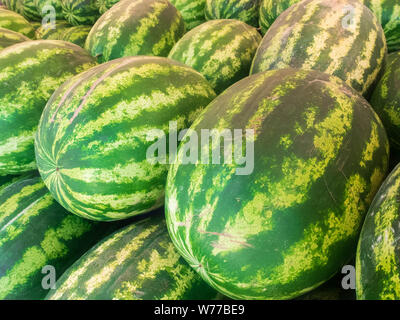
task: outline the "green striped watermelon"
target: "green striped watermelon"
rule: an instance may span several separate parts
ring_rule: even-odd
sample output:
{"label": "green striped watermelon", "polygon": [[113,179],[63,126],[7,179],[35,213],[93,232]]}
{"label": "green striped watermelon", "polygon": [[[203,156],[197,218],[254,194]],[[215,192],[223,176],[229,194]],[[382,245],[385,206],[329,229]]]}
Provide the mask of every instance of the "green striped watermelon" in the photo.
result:
{"label": "green striped watermelon", "polygon": [[17,13],[14,12],[6,9],[0,8],[0,27],[15,31],[20,33],[32,39],[35,35],[34,29],[30,23],[22,16]]}
{"label": "green striped watermelon", "polygon": [[122,0],[105,13],[101,17],[92,28],[87,38],[85,47],[93,56],[98,58],[99,62],[103,62],[125,56],[147,55],[162,56],[168,56],[169,52],[178,39],[184,34],[185,28],[182,16],[170,2],[166,0]]}
{"label": "green striped watermelon", "polygon": [[[378,117],[364,98],[338,78],[316,71],[280,69],[254,75],[236,83],[215,99],[195,122],[181,143],[176,161],[169,169],[166,190],[166,209],[167,223],[171,237],[179,252],[206,281],[223,294],[232,298],[247,299],[280,299],[293,298],[309,291],[331,278],[354,255],[358,236],[365,213],[387,171],[389,146],[385,131]],[[206,140],[194,146],[201,150],[202,164],[184,164],[188,140],[195,131],[198,136],[207,129],[214,130],[213,138],[218,141],[219,134],[224,134],[225,146]],[[227,154],[231,145],[235,154],[248,154],[248,164],[239,160],[210,163],[210,155],[222,151]],[[246,145],[229,144],[235,131],[249,129]],[[239,144],[245,138],[235,135]],[[230,130],[230,138],[223,129]]]}
{"label": "green striped watermelon", "polygon": [[222,19],[209,21],[200,25],[184,35],[175,45],[169,54],[169,58],[179,61],[192,67],[201,73],[210,83],[217,94],[221,92],[234,83],[248,75],[253,57],[262,38],[255,28],[248,25],[240,21],[231,19],[227,20]]}
{"label": "green striped watermelon", "polygon": [[0,191],[0,300],[9,299],[43,299],[49,291],[41,286],[44,275],[41,269],[47,265],[53,266],[58,277],[82,255],[100,240],[114,231],[122,224],[108,224],[89,221],[68,213],[53,198],[39,176],[22,178]]}
{"label": "green striped watermelon", "polygon": [[37,21],[41,21],[42,19],[41,15],[37,9],[36,6],[35,0],[17,0],[17,9],[16,11],[20,13],[26,18],[29,20]]}
{"label": "green striped watermelon", "polygon": [[[383,28],[385,34],[389,52],[400,50],[400,4],[398,0],[358,0],[370,9],[377,17]],[[260,15],[260,24],[263,35],[281,13],[292,5],[300,1],[301,0],[282,0],[278,1],[274,0],[261,0]]]}
{"label": "green striped watermelon", "polygon": [[362,230],[358,246],[356,264],[356,277],[357,283],[356,287],[357,299],[378,300],[400,300],[400,208],[399,204],[400,182],[400,165],[398,165],[390,174],[380,188],[367,214]]}
{"label": "green striped watermelon", "polygon": [[14,44],[19,43],[25,41],[29,41],[30,39],[20,33],[7,29],[3,28],[0,28],[0,50],[1,50]]}
{"label": "green striped watermelon", "polygon": [[373,11],[378,18],[383,28],[385,34],[389,52],[400,50],[400,2],[397,0],[360,0]]}
{"label": "green striped watermelon", "polygon": [[65,19],[64,15],[62,11],[62,0],[34,0],[34,2],[36,9],[38,13],[41,17],[45,17],[51,13],[46,6],[52,6],[54,9],[56,15],[56,19],[58,20],[60,19],[61,20]]}
{"label": "green striped watermelon", "polygon": [[55,23],[55,28],[53,29],[51,23],[42,25],[35,31],[36,37],[38,39],[59,40],[61,40],[61,34],[66,30],[72,26],[66,21],[64,20],[57,20]]}
{"label": "green striped watermelon", "polygon": [[259,26],[259,0],[206,0],[205,12],[205,16],[207,20],[220,19],[236,19],[244,22],[252,26],[257,27]]}
{"label": "green striped watermelon", "polygon": [[380,117],[387,131],[390,141],[392,147],[399,150],[400,148],[400,52],[398,52],[389,54],[388,63],[385,68],[385,72],[384,74],[378,83],[373,93],[370,101],[372,106]]}
{"label": "green striped watermelon", "polygon": [[169,237],[164,218],[160,216],[155,216],[127,226],[116,232],[99,243],[76,262],[64,273],[57,283],[57,289],[49,293],[47,299],[60,300],[174,300],[197,299],[212,299],[217,297],[217,292],[204,282],[201,278],[185,261],[176,250]]}
{"label": "green striped watermelon", "polygon": [[21,42],[0,51],[0,128],[0,175],[22,173],[36,168],[34,156],[34,136],[43,108],[55,89],[67,79],[88,68],[95,65],[92,57],[83,49],[73,44],[64,41],[42,40]]}
{"label": "green striped watermelon", "polygon": [[169,0],[178,10],[181,14],[185,23],[186,29],[188,31],[201,24],[206,21],[205,14],[205,8],[206,0]]}
{"label": "green striped watermelon", "polygon": [[169,121],[177,121],[178,129],[187,128],[203,109],[216,95],[208,83],[199,73],[189,67],[166,58],[141,56],[120,58],[93,68],[75,77],[60,87],[48,102],[41,119],[36,139],[36,157],[40,173],[56,200],[71,212],[86,218],[97,220],[109,220],[124,219],[162,206],[164,201],[164,188],[167,172],[167,165],[161,162],[155,163],[147,157],[148,148],[156,142],[156,138],[160,136],[160,130],[169,134]]}
{"label": "green striped watermelon", "polygon": [[337,76],[362,94],[368,96],[383,67],[387,51],[385,37],[378,21],[371,11],[356,0],[305,0],[294,5],[284,12],[274,23],[265,35],[258,49],[253,62],[251,74],[273,69],[289,67],[305,69],[313,69]]}
{"label": "green striped watermelon", "polygon": [[62,0],[61,7],[62,5],[62,13],[64,17],[70,24],[75,25],[93,25],[100,16],[99,9],[97,5],[96,0]]}
{"label": "green striped watermelon", "polygon": [[61,40],[68,41],[80,46],[80,47],[84,47],[85,41],[92,27],[93,26],[79,25],[81,26],[76,26],[65,29],[60,35],[59,38]]}

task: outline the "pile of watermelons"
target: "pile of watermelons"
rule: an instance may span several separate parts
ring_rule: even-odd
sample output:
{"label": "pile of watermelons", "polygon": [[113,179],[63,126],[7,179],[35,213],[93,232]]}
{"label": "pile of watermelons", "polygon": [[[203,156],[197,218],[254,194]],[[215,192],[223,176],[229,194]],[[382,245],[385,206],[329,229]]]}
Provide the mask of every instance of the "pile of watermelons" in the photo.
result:
{"label": "pile of watermelons", "polygon": [[[0,299],[400,299],[400,168],[397,153],[400,147],[400,2],[396,0],[131,0],[4,0],[0,10]],[[353,264],[355,291],[343,287],[343,267],[350,272]]]}

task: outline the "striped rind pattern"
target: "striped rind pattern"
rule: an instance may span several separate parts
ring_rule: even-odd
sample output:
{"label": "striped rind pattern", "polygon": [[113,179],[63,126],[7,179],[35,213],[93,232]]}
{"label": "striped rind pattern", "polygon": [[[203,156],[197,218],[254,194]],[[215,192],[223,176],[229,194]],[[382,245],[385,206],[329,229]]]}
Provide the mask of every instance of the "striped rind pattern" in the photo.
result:
{"label": "striped rind pattern", "polygon": [[83,49],[73,44],[64,41],[48,40],[36,40],[23,42],[1,50],[0,55],[0,124],[1,129],[0,134],[0,175],[22,173],[36,168],[34,152],[34,136],[43,108],[55,89],[70,77],[90,67],[95,65],[93,58]]}
{"label": "striped rind pattern", "polygon": [[301,0],[278,0],[280,1],[272,0],[260,0],[259,24],[262,34],[265,34],[274,21],[278,18],[279,15],[291,6]]}
{"label": "striped rind pattern", "polygon": [[68,269],[58,281],[56,290],[47,296],[48,300],[174,300],[197,299],[212,299],[217,296],[217,292],[205,283],[201,278],[185,261],[177,252],[168,235],[164,217],[156,216],[127,226],[101,241]]}
{"label": "striped rind pattern", "polygon": [[[332,277],[353,256],[362,222],[369,205],[386,174],[389,154],[389,145],[385,131],[380,120],[364,98],[338,78],[315,71],[281,69],[257,74],[237,82],[214,100],[190,128],[200,136],[201,129],[254,129],[254,135],[248,139],[254,142],[254,169],[249,175],[236,175],[236,169],[244,166],[233,163],[211,164],[180,164],[184,156],[184,144],[188,137],[184,138],[178,152],[177,160],[170,168],[167,179],[165,204],[167,223],[172,240],[180,253],[197,272],[212,286],[226,296],[239,299],[290,299],[310,291]],[[203,142],[206,149],[212,146]]]}
{"label": "striped rind pattern", "polygon": [[57,278],[82,255],[98,241],[121,227],[119,224],[103,224],[89,221],[70,214],[55,201],[36,172],[36,173],[19,179],[0,191],[0,300],[13,299],[43,299],[49,291],[42,288],[42,279],[47,274],[42,274],[42,268],[47,265],[54,266]]}
{"label": "striped rind pattern", "polygon": [[36,140],[36,156],[40,173],[55,198],[69,211],[86,218],[97,220],[118,220],[149,211],[162,205],[164,201],[164,188],[168,165],[160,163],[151,163],[146,157],[147,149],[157,141],[153,130],[163,130],[167,135],[169,131],[169,121],[177,121],[178,130],[187,128],[216,95],[209,84],[198,72],[187,66],[166,58],[141,56],[120,58],[98,66],[78,75],[60,87],[49,100],[41,118]]}
{"label": "striped rind pattern", "polygon": [[185,23],[186,31],[188,31],[205,22],[206,20],[204,10],[205,12],[205,6],[206,0],[171,0],[170,2],[174,5],[181,14]]}
{"label": "striped rind pattern", "polygon": [[22,34],[32,39],[35,35],[34,33],[34,29],[30,23],[22,16],[19,14],[10,10],[0,8],[0,27],[3,28],[9,29]]}
{"label": "striped rind pattern", "polygon": [[0,26],[0,50],[12,45],[18,43],[25,41],[29,41],[30,39],[22,34],[8,29],[2,28]]}
{"label": "striped rind pattern", "polygon": [[37,39],[50,40],[60,40],[61,35],[66,29],[71,27],[71,26],[67,21],[63,20],[57,20],[55,24],[55,28],[51,28],[51,25],[42,25],[37,28],[35,32],[36,36]]}
{"label": "striped rind pattern", "polygon": [[392,147],[398,150],[400,149],[400,70],[400,52],[396,52],[389,54],[388,62],[385,68],[385,72],[375,88],[370,101],[372,106],[381,119],[389,136],[390,142]]}
{"label": "striped rind pattern", "polygon": [[103,62],[118,58],[125,56],[148,55],[161,56],[168,56],[169,52],[178,39],[182,37],[185,31],[184,22],[181,15],[173,5],[168,0],[124,0],[119,2],[104,14],[100,18],[92,28],[85,43],[85,47],[93,56],[98,58],[99,62]]}
{"label": "striped rind pattern", "polygon": [[51,12],[43,9],[47,9],[44,7],[49,5],[53,7],[55,11],[57,21],[58,20],[65,20],[64,15],[62,11],[62,0],[34,0],[34,4],[36,8],[36,10],[41,17],[44,17],[50,13]]}
{"label": "striped rind pattern", "polygon": [[249,74],[250,67],[256,51],[261,40],[261,36],[256,29],[240,21],[232,19],[221,19],[219,20],[212,20],[202,24],[184,35],[175,45],[169,54],[169,58],[179,61],[192,67],[201,73],[211,84],[217,94],[221,92],[237,81],[245,77]]}
{"label": "striped rind pattern", "polygon": [[400,189],[400,167],[398,164],[387,178],[380,188],[367,214],[362,230],[357,250],[356,267],[356,285],[357,299],[364,300],[400,300],[400,209],[398,200]]}
{"label": "striped rind pattern", "polygon": [[220,19],[236,19],[241,21],[254,27],[259,27],[259,12],[260,8],[259,4],[259,0],[206,0],[205,11],[205,16],[207,20]]}
{"label": "striped rind pattern", "polygon": [[374,14],[358,1],[336,0],[305,0],[292,6],[278,17],[265,35],[258,49],[253,62],[251,74],[273,69],[278,69],[287,67],[318,70],[339,77],[359,92],[368,97],[384,65],[387,54],[387,50],[385,38],[382,28]]}
{"label": "striped rind pattern", "polygon": [[62,0],[61,7],[62,5],[62,13],[65,19],[71,24],[76,26],[79,25],[93,25],[100,16],[99,9],[96,0]]}
{"label": "striped rind pattern", "polygon": [[92,27],[91,26],[79,25],[81,26],[76,26],[68,28],[65,29],[59,36],[60,40],[68,41],[80,46],[80,47],[84,47],[85,42],[88,35]]}
{"label": "striped rind pattern", "polygon": [[[358,0],[370,9],[377,17],[383,28],[385,35],[389,52],[400,50],[400,3],[396,0]],[[260,25],[263,35],[278,17],[281,14],[292,5],[300,1],[301,0],[282,0],[278,1],[272,0],[261,0],[260,11]]]}
{"label": "striped rind pattern", "polygon": [[29,20],[34,21],[41,21],[42,19],[36,7],[36,0],[17,0],[16,7],[17,5],[17,7],[16,11],[21,14],[26,18]]}

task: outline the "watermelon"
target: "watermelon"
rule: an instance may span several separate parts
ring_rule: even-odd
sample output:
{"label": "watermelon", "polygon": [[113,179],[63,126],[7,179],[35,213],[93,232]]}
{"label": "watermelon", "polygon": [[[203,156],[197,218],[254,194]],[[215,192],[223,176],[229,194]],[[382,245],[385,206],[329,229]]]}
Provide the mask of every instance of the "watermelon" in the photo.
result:
{"label": "watermelon", "polygon": [[44,266],[49,265],[55,268],[56,276],[60,276],[75,261],[100,240],[122,226],[122,224],[93,222],[68,213],[53,199],[40,177],[36,175],[20,179],[0,191],[0,299],[43,299],[49,291],[42,287],[42,280],[45,275],[41,273]]}
{"label": "watermelon", "polygon": [[62,0],[61,7],[62,5],[62,13],[65,18],[70,24],[75,25],[93,25],[100,16],[99,9],[96,3],[96,0]]}
{"label": "watermelon", "polygon": [[48,6],[52,6],[56,15],[57,20],[61,19],[60,20],[66,19],[65,18],[62,11],[62,0],[34,0],[34,2],[36,9],[38,13],[41,17],[45,17],[50,14],[53,13],[49,10]]}
{"label": "watermelon", "polygon": [[202,24],[184,35],[175,45],[169,54],[169,58],[179,61],[192,67],[201,73],[210,83],[217,94],[221,92],[234,83],[248,75],[253,58],[261,39],[261,37],[255,28],[237,20],[229,19],[231,20],[213,20]]}
{"label": "watermelon", "polygon": [[53,29],[51,24],[50,23],[42,25],[35,31],[36,37],[38,39],[59,40],[61,40],[61,34],[66,30],[72,26],[66,21],[64,20],[57,20],[55,23],[55,28]]}
{"label": "watermelon", "polygon": [[387,131],[391,145],[395,149],[400,150],[400,52],[398,52],[389,54],[388,63],[385,69],[385,73],[378,83],[371,97],[371,104],[372,106],[380,117]]}
{"label": "watermelon", "polygon": [[118,0],[97,0],[97,6],[99,9],[100,14],[103,14],[115,4],[120,1]]}
{"label": "watermelon", "polygon": [[[313,69],[337,76],[359,92],[368,97],[379,75],[385,61],[387,50],[384,33],[377,19],[370,10],[357,1],[351,0],[305,0],[292,6],[278,17],[265,35],[258,49],[253,62],[251,74],[273,69],[289,67],[304,69]],[[353,20],[349,19],[348,9],[351,4]]]}
{"label": "watermelon", "polygon": [[0,8],[0,27],[15,31],[20,33],[32,39],[35,35],[34,29],[30,23],[22,16],[17,13],[14,12],[6,9]]}
{"label": "watermelon", "polygon": [[47,101],[56,88],[73,75],[95,65],[93,59],[85,50],[69,42],[50,40],[38,40],[34,41],[27,41],[13,45],[0,51],[0,125],[1,129],[0,134],[0,175],[15,174],[30,171],[36,168],[34,152],[34,135],[43,109]]}
{"label": "watermelon", "polygon": [[86,40],[85,47],[100,63],[125,56],[147,55],[162,56],[168,56],[169,52],[178,39],[184,34],[185,28],[182,16],[170,2],[166,0],[122,0],[105,13],[101,17],[92,28]]}
{"label": "watermelon", "polygon": [[[377,17],[383,28],[385,34],[389,53],[400,49],[400,4],[398,0],[358,0],[370,9]],[[282,12],[294,4],[301,0],[282,0],[278,1],[274,0],[261,0],[260,11],[260,18],[259,22],[263,35]]]}
{"label": "watermelon", "polygon": [[68,28],[67,28],[59,35],[59,39],[61,40],[68,41],[80,46],[80,47],[84,47],[85,41],[92,27],[93,26],[79,25],[81,26],[76,26]]}
{"label": "watermelon", "polygon": [[210,299],[217,297],[217,292],[204,282],[201,278],[185,261],[176,250],[169,237],[163,216],[155,216],[127,226],[104,239],[73,264],[62,276],[57,282],[57,289],[50,292],[46,299],[53,300],[165,300]]}
{"label": "watermelon", "polygon": [[254,27],[259,27],[259,0],[206,0],[205,12],[205,16],[207,20],[220,19],[236,19],[244,22]]}
{"label": "watermelon", "polygon": [[366,217],[362,230],[358,246],[356,260],[356,277],[357,283],[356,287],[357,299],[364,300],[400,300],[400,208],[399,204],[400,182],[400,164],[398,164],[383,183],[375,197]]}
{"label": "watermelon", "polygon": [[205,8],[206,0],[169,0],[178,10],[181,14],[185,23],[186,29],[188,31],[201,24],[206,21],[205,14]]}
{"label": "watermelon", "polygon": [[[354,254],[364,215],[386,173],[389,153],[389,144],[382,123],[367,101],[354,90],[336,77],[313,70],[279,69],[253,75],[236,83],[215,99],[196,120],[180,144],[176,161],[169,169],[166,187],[166,218],[171,237],[179,252],[198,273],[212,286],[226,296],[239,299],[290,299],[310,291],[332,277]],[[188,146],[201,151],[201,161],[189,161]],[[225,159],[216,158],[222,148]],[[206,138],[195,140],[195,133]],[[234,152],[235,160],[225,157]],[[210,144],[205,132],[214,139]],[[245,161],[238,156],[246,155]]]}
{"label": "watermelon", "polygon": [[148,149],[169,132],[170,121],[176,121],[177,129],[188,128],[191,123],[216,95],[209,84],[199,73],[187,66],[166,58],[140,56],[120,58],[93,68],[73,78],[64,84],[53,94],[43,113],[36,138],[36,157],[40,173],[56,200],[71,212],[89,219],[105,221],[123,219],[161,207],[164,201],[164,187],[168,168],[167,161],[154,159],[153,154],[148,154]]}
{"label": "watermelon", "polygon": [[41,21],[42,19],[41,15],[37,9],[36,6],[36,0],[17,0],[17,9],[16,11],[20,13],[26,18],[29,20],[37,21]]}
{"label": "watermelon", "polygon": [[29,41],[30,39],[20,33],[8,29],[2,28],[0,28],[0,50],[1,50],[11,45],[25,41]]}

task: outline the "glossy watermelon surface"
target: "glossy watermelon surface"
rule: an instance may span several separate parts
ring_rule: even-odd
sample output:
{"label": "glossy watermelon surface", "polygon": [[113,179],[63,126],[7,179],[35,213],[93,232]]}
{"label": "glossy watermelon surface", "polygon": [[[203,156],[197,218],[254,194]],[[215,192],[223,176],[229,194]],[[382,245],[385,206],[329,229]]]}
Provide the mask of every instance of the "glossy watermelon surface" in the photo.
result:
{"label": "glossy watermelon surface", "polygon": [[175,121],[178,130],[188,127],[216,95],[209,84],[198,72],[187,66],[166,58],[140,56],[116,59],[98,66],[78,75],[65,83],[53,94],[46,107],[41,118],[36,139],[36,157],[39,170],[46,184],[58,202],[71,212],[86,218],[97,220],[111,220],[124,219],[163,206],[165,182],[168,168],[166,149],[159,159],[147,150],[165,136],[168,140],[170,121]]}

